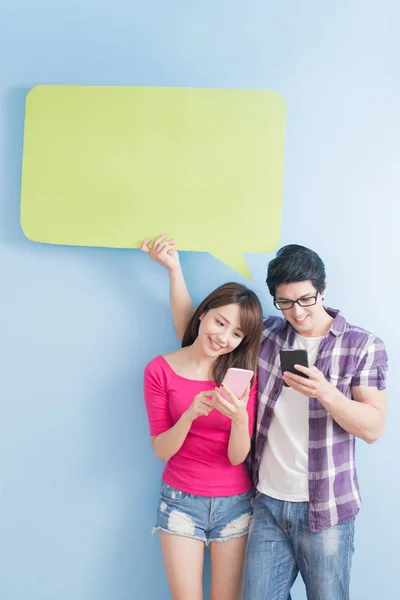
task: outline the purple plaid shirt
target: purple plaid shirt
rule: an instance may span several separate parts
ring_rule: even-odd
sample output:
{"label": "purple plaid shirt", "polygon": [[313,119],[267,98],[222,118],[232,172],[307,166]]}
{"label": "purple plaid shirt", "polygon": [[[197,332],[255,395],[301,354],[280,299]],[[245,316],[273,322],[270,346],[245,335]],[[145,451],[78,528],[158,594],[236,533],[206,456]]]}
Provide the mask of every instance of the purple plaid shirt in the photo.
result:
{"label": "purple plaid shirt", "polygon": [[[340,427],[317,399],[309,398],[309,448],[308,452],[309,472],[309,518],[310,530],[315,532],[353,518],[358,512],[361,505],[355,462],[355,437]],[[320,343],[315,365],[324,375],[326,379],[337,387],[347,398],[352,399],[352,387],[359,386],[375,387],[382,391],[386,386],[387,356],[383,342],[377,337],[358,327],[349,324],[338,310],[324,308],[334,320],[329,331]],[[253,462],[253,470],[256,486],[258,482],[258,471],[264,447],[268,440],[268,432],[273,417],[274,407],[281,393],[283,382],[281,376],[279,350],[293,348],[296,333],[294,328],[285,320],[279,317],[269,317],[264,322],[263,338],[258,360],[258,372],[259,404]]]}

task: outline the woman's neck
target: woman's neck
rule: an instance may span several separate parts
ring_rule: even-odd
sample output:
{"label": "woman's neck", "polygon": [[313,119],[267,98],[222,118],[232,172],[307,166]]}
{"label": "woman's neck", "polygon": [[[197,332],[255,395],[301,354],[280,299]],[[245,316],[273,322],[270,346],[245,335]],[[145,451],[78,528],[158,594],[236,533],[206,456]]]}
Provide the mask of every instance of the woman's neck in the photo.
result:
{"label": "woman's neck", "polygon": [[206,355],[196,342],[196,340],[191,346],[187,347],[187,352],[186,354],[188,362],[196,369],[210,371],[212,367],[215,362],[216,358],[210,357]]}
{"label": "woman's neck", "polygon": [[168,359],[174,364],[176,369],[179,369],[180,374],[189,378],[205,380],[212,378],[212,368],[216,359],[205,355],[195,342],[190,346],[186,347],[170,354]]}

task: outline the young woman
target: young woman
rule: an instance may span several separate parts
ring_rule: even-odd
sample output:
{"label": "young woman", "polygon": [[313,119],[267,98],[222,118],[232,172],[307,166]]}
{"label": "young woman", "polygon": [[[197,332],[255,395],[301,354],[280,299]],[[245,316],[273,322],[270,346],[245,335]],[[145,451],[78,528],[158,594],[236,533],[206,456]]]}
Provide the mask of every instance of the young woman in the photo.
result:
{"label": "young woman", "polygon": [[262,330],[262,310],[256,294],[241,284],[229,283],[214,290],[200,305],[191,318],[182,342],[182,348],[164,356],[158,356],[146,366],[144,378],[144,392],[153,446],[156,456],[167,463],[163,474],[155,529],[159,531],[162,552],[172,600],[203,600],[202,581],[204,546],[210,546],[212,571],[211,600],[239,600],[245,547],[252,511],[252,483],[245,461],[249,451],[256,410],[256,382],[249,386],[242,398],[237,398],[227,387],[222,386],[230,401],[225,400],[218,391],[228,367],[246,368],[255,371]]}

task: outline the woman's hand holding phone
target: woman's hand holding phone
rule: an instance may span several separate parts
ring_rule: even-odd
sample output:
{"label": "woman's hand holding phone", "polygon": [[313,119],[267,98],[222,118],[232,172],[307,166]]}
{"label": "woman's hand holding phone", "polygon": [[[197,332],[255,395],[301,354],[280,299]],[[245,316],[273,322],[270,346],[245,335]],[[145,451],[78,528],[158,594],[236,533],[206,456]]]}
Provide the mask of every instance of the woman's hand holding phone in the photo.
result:
{"label": "woman's hand holding phone", "polygon": [[240,424],[248,422],[247,404],[248,404],[250,389],[250,383],[254,373],[252,370],[231,367],[227,371],[220,387],[216,389],[214,393],[215,407],[223,414],[229,418],[234,422]]}
{"label": "woman's hand holding phone", "polygon": [[248,419],[247,404],[248,404],[250,389],[250,383],[241,398],[239,400],[233,393],[223,382],[221,386],[228,397],[229,401],[224,399],[219,392],[217,387],[214,392],[215,408],[234,422],[238,424],[247,423]]}

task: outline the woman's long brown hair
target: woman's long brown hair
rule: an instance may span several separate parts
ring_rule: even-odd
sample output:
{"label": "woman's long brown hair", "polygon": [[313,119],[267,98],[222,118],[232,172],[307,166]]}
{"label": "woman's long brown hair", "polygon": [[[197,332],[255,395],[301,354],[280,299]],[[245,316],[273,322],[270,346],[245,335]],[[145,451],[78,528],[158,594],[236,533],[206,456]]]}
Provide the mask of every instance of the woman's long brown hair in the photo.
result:
{"label": "woman's long brown hair", "polygon": [[232,304],[237,304],[240,308],[240,327],[244,334],[242,341],[232,352],[219,356],[213,365],[210,378],[220,385],[229,367],[249,369],[256,373],[258,353],[262,334],[263,320],[261,304],[255,292],[238,283],[230,282],[219,287],[209,294],[200,304],[193,315],[187,327],[182,340],[182,347],[192,346],[198,335],[201,316],[210,310]]}

